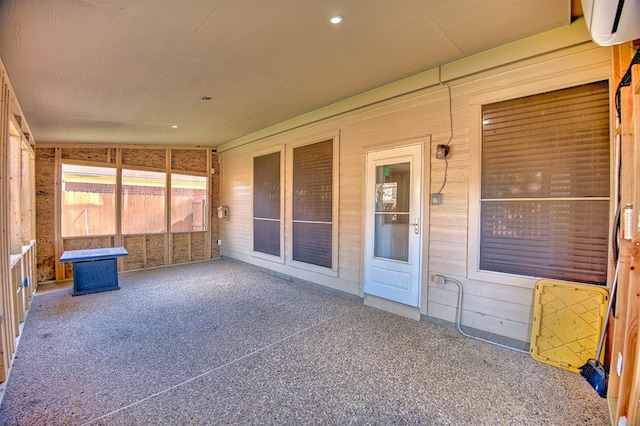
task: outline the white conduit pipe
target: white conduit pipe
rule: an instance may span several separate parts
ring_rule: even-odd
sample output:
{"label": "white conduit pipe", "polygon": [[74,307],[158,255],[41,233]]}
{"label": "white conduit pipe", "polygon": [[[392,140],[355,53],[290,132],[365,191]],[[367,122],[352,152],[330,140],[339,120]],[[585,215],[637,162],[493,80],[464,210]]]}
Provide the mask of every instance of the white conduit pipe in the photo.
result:
{"label": "white conduit pipe", "polygon": [[468,334],[463,331],[460,324],[461,322],[462,307],[463,297],[463,287],[461,283],[457,280],[443,276],[445,282],[452,282],[456,284],[459,288],[458,295],[458,300],[456,320],[456,325],[459,333],[466,337],[470,338],[487,343],[507,349],[513,350],[519,352],[529,355],[529,352],[524,350],[505,345],[487,340],[474,336]]}

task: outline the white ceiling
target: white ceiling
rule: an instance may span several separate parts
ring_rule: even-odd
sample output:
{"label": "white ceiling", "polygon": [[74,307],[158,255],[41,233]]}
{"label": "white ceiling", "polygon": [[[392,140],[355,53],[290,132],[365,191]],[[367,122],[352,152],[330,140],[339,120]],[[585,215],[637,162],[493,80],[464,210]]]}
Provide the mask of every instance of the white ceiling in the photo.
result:
{"label": "white ceiling", "polygon": [[[571,0],[128,0],[0,0],[0,54],[36,142],[94,142],[216,146],[277,123],[399,79],[542,32],[571,23]],[[344,21],[337,26],[328,22],[332,14],[344,15]]]}

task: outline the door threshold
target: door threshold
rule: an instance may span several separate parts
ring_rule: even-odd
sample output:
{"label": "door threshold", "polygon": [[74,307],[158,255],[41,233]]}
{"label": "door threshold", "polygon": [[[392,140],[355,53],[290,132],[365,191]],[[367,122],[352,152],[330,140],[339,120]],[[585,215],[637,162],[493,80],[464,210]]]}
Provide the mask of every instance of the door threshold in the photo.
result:
{"label": "door threshold", "polygon": [[398,315],[414,320],[419,321],[421,317],[419,308],[414,307],[402,304],[386,299],[374,296],[369,294],[365,294],[364,301],[365,305]]}

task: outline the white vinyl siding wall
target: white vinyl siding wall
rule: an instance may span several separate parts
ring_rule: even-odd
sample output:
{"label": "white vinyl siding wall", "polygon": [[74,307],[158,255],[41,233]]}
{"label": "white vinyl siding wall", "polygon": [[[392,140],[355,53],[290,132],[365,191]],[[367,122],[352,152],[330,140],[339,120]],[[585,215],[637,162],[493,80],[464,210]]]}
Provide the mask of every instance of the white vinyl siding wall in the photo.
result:
{"label": "white vinyl siding wall", "polygon": [[[423,73],[412,80],[397,84],[422,85],[421,90],[407,90],[407,94],[383,99],[387,93],[394,93],[393,84],[354,99],[349,108],[346,101],[334,107],[354,110],[331,115],[331,106],[324,111],[327,117],[302,126],[294,119],[291,130],[272,129],[273,135],[258,135],[255,142],[240,141],[221,147],[222,169],[222,202],[230,206],[230,220],[223,224],[223,255],[363,297],[362,289],[364,248],[366,152],[420,143],[425,147],[423,272],[421,314],[453,322],[456,314],[457,288],[454,284],[434,284],[429,278],[435,273],[459,280],[465,288],[463,325],[523,341],[529,341],[534,279],[477,272],[477,207],[479,192],[480,105],[489,101],[509,99],[610,78],[610,50],[585,42],[588,36],[579,33],[582,42],[574,46],[543,53],[549,44],[546,37],[531,40],[524,51],[531,53],[532,57],[522,58],[523,50],[513,48],[512,61],[498,67],[495,51],[479,55],[475,61],[463,60],[450,66],[453,75],[462,76],[465,68],[472,70],[469,75],[448,80],[452,95],[453,132],[446,185],[443,190],[443,205],[431,206],[429,194],[440,190],[444,176],[444,161],[435,159],[435,146],[448,142],[450,135],[449,99],[447,87],[439,84],[437,70]],[[252,256],[251,213],[252,157],[256,151],[298,143],[302,140],[321,141],[324,134],[339,133],[338,164],[334,171],[339,181],[338,215],[334,224],[337,228],[337,263],[334,276]],[[358,102],[366,103],[367,96],[376,101],[367,106],[356,108]],[[494,64],[483,71],[476,71],[485,62]],[[287,221],[292,212],[285,210],[283,220]],[[442,79],[447,80],[447,68],[443,68]]]}

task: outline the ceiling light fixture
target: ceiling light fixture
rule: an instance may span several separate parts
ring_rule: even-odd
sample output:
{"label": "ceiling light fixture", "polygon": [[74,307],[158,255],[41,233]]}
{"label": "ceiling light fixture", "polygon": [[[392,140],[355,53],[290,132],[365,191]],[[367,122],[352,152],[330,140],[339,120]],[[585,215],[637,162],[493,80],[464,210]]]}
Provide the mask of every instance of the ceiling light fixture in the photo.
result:
{"label": "ceiling light fixture", "polygon": [[179,127],[178,125],[174,124],[175,125],[171,125],[171,128],[176,129]]}
{"label": "ceiling light fixture", "polygon": [[335,15],[330,18],[330,22],[334,24],[338,24],[342,22],[343,21],[343,17],[340,15]]}

